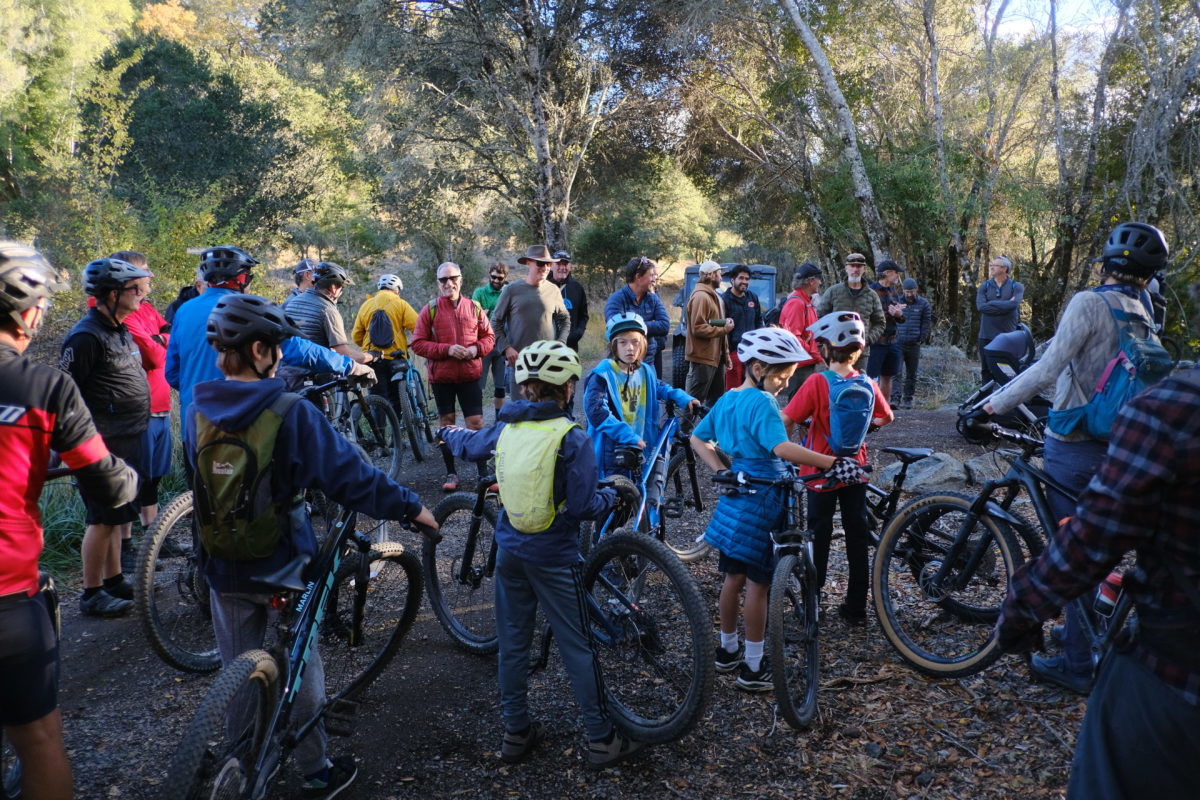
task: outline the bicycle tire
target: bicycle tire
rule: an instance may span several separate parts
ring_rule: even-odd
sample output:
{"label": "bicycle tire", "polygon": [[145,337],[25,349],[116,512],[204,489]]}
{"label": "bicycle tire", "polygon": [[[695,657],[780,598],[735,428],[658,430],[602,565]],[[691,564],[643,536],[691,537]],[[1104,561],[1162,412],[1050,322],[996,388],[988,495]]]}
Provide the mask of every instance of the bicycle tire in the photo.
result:
{"label": "bicycle tire", "polygon": [[193,534],[193,493],[189,490],[177,496],[160,511],[141,543],[136,578],[135,607],[150,646],[165,662],[186,672],[207,673],[220,669],[220,656],[212,623],[208,587],[199,569]]}
{"label": "bicycle tire", "polygon": [[371,685],[394,658],[418,614],[423,588],[420,560],[397,541],[372,545],[370,553],[370,574],[360,642],[351,645],[352,613],[360,554],[355,553],[343,560],[337,573],[333,590],[328,600],[321,628],[321,651],[325,674],[326,694],[331,699],[355,699]]}
{"label": "bicycle tire", "polygon": [[976,539],[960,557],[959,569],[966,566],[966,553],[975,547],[985,546],[984,556],[963,587],[950,590],[930,586],[929,580],[942,564],[941,558],[962,529],[962,517],[971,506],[972,498],[952,493],[934,493],[917,498],[898,511],[882,534],[872,567],[872,588],[877,615],[886,638],[902,658],[922,673],[937,677],[961,677],[975,674],[993,663],[1001,654],[994,636],[994,625],[1015,569],[1022,562],[1021,551],[1010,529],[990,517],[983,516],[968,535]]}
{"label": "bicycle tire", "polygon": [[23,793],[21,764],[11,743],[0,733],[0,800],[20,800]]}
{"label": "bicycle tire", "polygon": [[428,394],[425,388],[424,381],[415,369],[409,378],[414,396],[413,408],[418,412],[420,421],[423,427],[428,444],[434,444],[436,440],[433,429],[430,423],[430,415],[428,403]]}
{"label": "bicycle tire", "polygon": [[[471,529],[477,497],[474,493],[460,492],[449,495],[436,505],[432,512],[439,525],[442,541],[436,545],[428,540],[423,543],[423,567],[430,604],[441,626],[460,647],[469,652],[480,655],[494,654],[498,648],[494,603],[494,564],[488,564],[494,545],[494,536],[497,512],[492,502],[486,501],[478,531],[472,534]],[[469,573],[464,581],[462,574],[463,557],[469,546],[471,550]]]}
{"label": "bicycle tire", "polygon": [[767,627],[775,696],[780,712],[791,727],[802,731],[810,726],[816,713],[819,684],[819,661],[817,615],[818,596],[812,564],[794,554],[781,556],[775,568],[769,595]]}
{"label": "bicycle tire", "polygon": [[704,559],[712,549],[703,539],[704,533],[716,502],[715,497],[704,497],[705,490],[712,486],[712,472],[699,457],[695,459],[698,492],[694,493],[687,467],[687,455],[681,451],[672,457],[668,464],[660,511],[661,539],[684,563],[691,563]]}
{"label": "bicycle tire", "polygon": [[350,439],[365,451],[370,462],[394,480],[398,480],[404,466],[405,437],[395,411],[385,398],[375,395],[366,395],[364,399],[371,422],[355,404],[350,415],[351,430]]}
{"label": "bicycle tire", "polygon": [[399,411],[398,415],[415,459],[419,462],[425,461],[424,444],[418,434],[416,415],[411,396],[409,395],[407,387],[403,387],[396,393],[399,399]]}
{"label": "bicycle tire", "polygon": [[163,800],[197,800],[216,797],[242,798],[255,778],[248,772],[257,761],[261,749],[269,744],[266,733],[279,698],[278,665],[270,654],[262,650],[252,650],[241,654],[223,669],[195,713],[180,743],[171,757],[165,779],[160,786],[157,796]]}
{"label": "bicycle tire", "polygon": [[624,528],[599,540],[583,567],[583,588],[588,595],[589,621],[598,665],[604,678],[607,706],[615,726],[634,740],[656,744],[678,740],[697,724],[712,697],[715,670],[712,655],[711,617],[688,570],[664,543]]}

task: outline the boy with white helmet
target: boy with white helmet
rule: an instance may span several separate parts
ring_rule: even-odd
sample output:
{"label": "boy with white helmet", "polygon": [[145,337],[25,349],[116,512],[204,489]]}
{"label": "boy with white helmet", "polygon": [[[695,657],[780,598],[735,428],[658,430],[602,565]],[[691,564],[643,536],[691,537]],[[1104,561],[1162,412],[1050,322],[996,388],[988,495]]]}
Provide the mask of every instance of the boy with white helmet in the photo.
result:
{"label": "boy with white helmet", "polygon": [[[806,444],[818,453],[852,459],[858,466],[867,464],[865,436],[870,425],[882,426],[894,421],[894,414],[875,382],[854,368],[866,345],[866,332],[862,319],[856,312],[838,311],[825,315],[810,327],[830,368],[808,378],[784,409],[785,423],[790,427],[811,420]],[[818,588],[824,584],[832,535],[835,508],[840,504],[846,544],[849,575],[846,598],[837,611],[850,625],[865,624],[868,587],[868,535],[865,511],[866,483],[834,483],[812,487],[815,491],[809,496],[808,517],[814,536],[814,559],[818,574]],[[817,470],[803,468],[802,473],[811,474]]]}
{"label": "boy with white helmet", "polygon": [[[792,332],[779,328],[764,328],[744,333],[737,350],[746,374],[742,385],[725,393],[692,433],[691,446],[705,463],[718,472],[724,468],[714,449],[713,441],[732,458],[732,469],[757,477],[778,478],[792,474],[790,464],[807,465],[823,471],[833,469],[841,480],[866,480],[861,471],[852,461],[818,453],[790,441],[774,397],[787,385],[799,362],[811,359]],[[720,643],[716,649],[716,670],[727,673],[738,669],[737,687],[749,692],[768,691],[772,685],[771,669],[763,653],[768,594],[775,560],[770,533],[785,523],[787,504],[782,488],[721,496],[705,534],[705,541],[720,552],[719,569],[725,576],[719,600]],[[737,627],[740,594],[746,590],[744,605],[745,629],[745,655],[739,658]]]}

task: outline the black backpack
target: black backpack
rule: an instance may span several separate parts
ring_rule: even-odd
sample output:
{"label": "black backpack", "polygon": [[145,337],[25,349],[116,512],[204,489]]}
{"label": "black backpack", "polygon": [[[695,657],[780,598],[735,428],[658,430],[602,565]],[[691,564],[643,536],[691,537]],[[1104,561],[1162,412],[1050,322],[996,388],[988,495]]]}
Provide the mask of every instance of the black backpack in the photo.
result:
{"label": "black backpack", "polygon": [[778,326],[783,306],[792,300],[799,299],[796,295],[793,294],[786,297],[784,301],[766,312],[763,316],[763,324],[769,326]]}
{"label": "black backpack", "polygon": [[369,320],[367,330],[368,339],[375,349],[387,350],[395,347],[395,331],[391,320],[387,313],[384,309],[380,308],[374,311]]}

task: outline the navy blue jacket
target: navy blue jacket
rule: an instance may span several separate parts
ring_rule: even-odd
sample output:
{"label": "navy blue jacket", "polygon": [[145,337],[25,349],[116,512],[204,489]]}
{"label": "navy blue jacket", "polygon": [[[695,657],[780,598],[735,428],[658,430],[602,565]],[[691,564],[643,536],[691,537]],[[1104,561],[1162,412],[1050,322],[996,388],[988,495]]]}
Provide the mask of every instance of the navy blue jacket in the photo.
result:
{"label": "navy blue jacket", "polygon": [[[528,563],[541,566],[569,566],[579,561],[578,540],[580,521],[604,517],[614,504],[615,490],[597,488],[597,477],[592,442],[581,428],[573,428],[565,436],[559,450],[554,476],[554,499],[556,506],[565,500],[565,505],[546,531],[534,534],[522,533],[511,526],[502,508],[497,521],[495,535],[498,546]],[[550,419],[568,415],[557,403],[514,400],[503,406],[498,415],[498,424],[476,431],[455,427],[443,428],[440,436],[455,456],[476,462],[492,457],[505,424],[520,421]]]}
{"label": "navy blue jacket", "polygon": [[660,345],[660,338],[668,336],[670,326],[670,322],[665,305],[655,292],[648,292],[639,304],[633,291],[627,286],[613,293],[608,299],[605,306],[605,322],[618,313],[631,312],[639,314],[646,323],[648,330],[648,352],[642,360],[646,363],[653,363],[655,354]]}
{"label": "navy blue jacket", "polygon": [[932,311],[930,301],[921,295],[917,295],[913,303],[908,303],[906,299],[901,300],[906,305],[905,318],[897,323],[897,341],[902,344],[921,343],[927,342],[931,333],[932,321]]}
{"label": "navy blue jacket", "polygon": [[[363,460],[354,447],[334,430],[326,418],[308,401],[295,402],[281,424],[274,452],[274,498],[287,498],[306,488],[317,487],[336,502],[379,520],[408,520],[418,515],[423,507],[418,496]],[[284,391],[283,380],[275,378],[252,382],[223,380],[204,382],[194,387],[194,409],[223,431],[234,432],[244,430]],[[274,554],[262,559],[236,562],[210,557],[202,558],[202,568],[211,587],[220,592],[264,592],[264,587],[250,579],[279,569],[299,553],[315,555],[318,543],[306,513],[301,528],[293,531],[293,539],[281,542]],[[194,413],[185,417],[184,432],[185,456],[193,469],[196,452],[196,423]]]}

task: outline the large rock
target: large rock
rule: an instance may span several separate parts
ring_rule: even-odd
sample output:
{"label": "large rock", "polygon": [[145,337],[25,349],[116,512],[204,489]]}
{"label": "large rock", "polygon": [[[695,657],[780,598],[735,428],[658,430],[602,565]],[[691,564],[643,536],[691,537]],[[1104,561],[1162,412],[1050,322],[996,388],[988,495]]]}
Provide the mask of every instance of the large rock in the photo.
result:
{"label": "large rock", "polygon": [[964,465],[967,470],[971,485],[980,486],[989,481],[998,479],[1008,472],[1008,464],[995,453],[986,453],[967,460]]}
{"label": "large rock", "polygon": [[[905,482],[905,490],[915,492],[948,491],[961,491],[967,486],[969,477],[966,467],[959,460],[948,454],[938,452],[909,466]],[[900,462],[895,462],[880,472],[878,483],[891,486],[901,467]]]}

